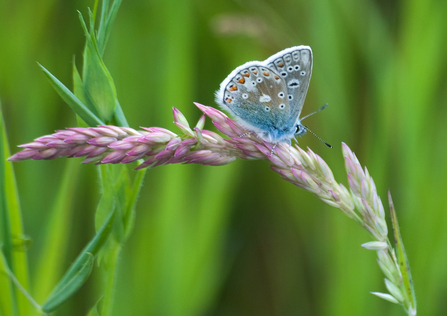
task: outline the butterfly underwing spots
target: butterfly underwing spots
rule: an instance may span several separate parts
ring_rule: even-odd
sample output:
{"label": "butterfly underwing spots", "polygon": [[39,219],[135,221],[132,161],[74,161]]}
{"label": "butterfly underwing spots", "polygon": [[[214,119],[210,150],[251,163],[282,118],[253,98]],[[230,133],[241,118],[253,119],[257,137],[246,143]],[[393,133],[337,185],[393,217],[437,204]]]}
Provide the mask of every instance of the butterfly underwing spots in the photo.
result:
{"label": "butterfly underwing spots", "polygon": [[257,75],[258,73],[258,69],[255,67],[251,67],[250,70],[253,74]]}
{"label": "butterfly underwing spots", "polygon": [[269,102],[271,101],[271,97],[269,95],[263,94],[259,99],[260,102]]}
{"label": "butterfly underwing spots", "polygon": [[285,94],[285,93],[281,91],[281,92],[278,93],[278,97],[283,98],[284,98]]}
{"label": "butterfly underwing spots", "polygon": [[266,106],[265,106],[264,110],[267,112],[271,111],[270,110],[270,107]]}
{"label": "butterfly underwing spots", "polygon": [[275,60],[274,63],[278,68],[283,68],[284,66],[284,62],[282,58],[279,58]]}
{"label": "butterfly underwing spots", "polygon": [[280,77],[276,75],[273,77],[277,80],[281,79],[280,78]]}
{"label": "butterfly underwing spots", "polygon": [[232,101],[232,99],[228,98],[226,100],[227,103],[231,103]]}
{"label": "butterfly underwing spots", "polygon": [[288,54],[283,57],[283,58],[287,65],[289,65],[292,61],[291,55],[289,54]]}
{"label": "butterfly underwing spots", "polygon": [[301,54],[302,63],[306,65],[307,64],[309,63],[310,55],[310,51],[308,50],[303,50],[302,49]]}
{"label": "butterfly underwing spots", "polygon": [[294,88],[298,88],[300,84],[300,83],[298,79],[291,79],[287,84],[288,87],[294,89]]}
{"label": "butterfly underwing spots", "polygon": [[248,99],[248,95],[249,94],[245,93],[243,94],[242,95],[243,100],[244,99]]}
{"label": "butterfly underwing spots", "polygon": [[299,61],[300,57],[300,55],[299,51],[294,51],[292,54],[293,58],[295,61]]}
{"label": "butterfly underwing spots", "polygon": [[295,65],[294,68],[295,71],[299,71],[301,67],[299,66],[301,65]]}
{"label": "butterfly underwing spots", "polygon": [[287,72],[284,71],[280,73],[282,77],[285,77],[283,78],[287,77]]}
{"label": "butterfly underwing spots", "polygon": [[247,77],[251,76],[250,75],[248,70],[244,70],[242,73],[242,76]]}
{"label": "butterfly underwing spots", "polygon": [[285,108],[285,104],[281,104],[277,107],[279,107],[279,109],[284,109]]}
{"label": "butterfly underwing spots", "polygon": [[242,76],[239,80],[238,78],[238,82],[242,84],[246,83],[245,82],[245,80]]}
{"label": "butterfly underwing spots", "polygon": [[288,95],[288,100],[293,100],[293,95],[291,94]]}
{"label": "butterfly underwing spots", "polygon": [[238,90],[237,86],[233,85],[229,87],[230,92],[231,91],[235,91]]}
{"label": "butterfly underwing spots", "polygon": [[305,76],[306,72],[305,71],[301,71],[300,74],[301,76]]}
{"label": "butterfly underwing spots", "polygon": [[263,72],[263,75],[266,77],[270,76],[270,73],[268,71],[264,71],[266,72]]}
{"label": "butterfly underwing spots", "polygon": [[291,72],[295,69],[291,66],[289,66],[287,69],[288,72]]}
{"label": "butterfly underwing spots", "polygon": [[259,83],[260,83],[264,80],[262,78],[258,78],[255,80]]}

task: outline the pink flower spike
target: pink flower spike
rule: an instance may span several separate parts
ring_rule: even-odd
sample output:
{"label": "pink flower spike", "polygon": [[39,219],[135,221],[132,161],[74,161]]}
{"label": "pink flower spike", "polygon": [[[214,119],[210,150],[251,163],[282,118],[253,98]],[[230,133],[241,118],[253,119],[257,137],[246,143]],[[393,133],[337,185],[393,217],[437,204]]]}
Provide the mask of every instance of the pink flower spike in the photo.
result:
{"label": "pink flower spike", "polygon": [[87,156],[87,158],[92,158],[96,156],[100,156],[101,154],[105,153],[110,150],[106,147],[95,147]]}
{"label": "pink flower spike", "polygon": [[173,151],[176,150],[182,141],[180,138],[176,138],[172,139],[166,146],[166,149],[169,150]]}
{"label": "pink flower spike", "polygon": [[196,128],[200,129],[201,131],[204,127],[206,118],[205,114],[203,114],[198,121],[196,125]]}
{"label": "pink flower spike", "polygon": [[56,137],[53,135],[47,135],[45,136],[40,137],[34,140],[36,141],[34,142],[47,143],[54,141],[58,141],[62,139]]}
{"label": "pink flower spike", "polygon": [[137,131],[135,129],[128,127],[119,127],[119,129],[126,133],[128,135],[134,136],[135,135],[140,135],[145,132]]}
{"label": "pink flower spike", "polygon": [[110,163],[114,164],[119,163],[125,156],[126,158],[126,153],[127,152],[118,150],[110,153],[100,162],[103,163]]}
{"label": "pink flower spike", "polygon": [[160,132],[152,132],[154,133],[150,133],[138,139],[143,142],[142,139],[144,139],[144,142],[147,143],[151,144],[152,143],[164,143],[170,141],[171,139],[170,135]]}
{"label": "pink flower spike", "polygon": [[289,166],[281,160],[278,156],[269,154],[271,155],[269,155],[267,156],[269,160],[277,166],[284,168],[286,168]]}
{"label": "pink flower spike", "polygon": [[118,137],[118,133],[110,129],[103,126],[104,127],[93,127],[89,129],[92,130],[102,135],[103,136],[113,137],[116,138]]}
{"label": "pink flower spike", "polygon": [[86,128],[77,127],[73,128],[67,128],[70,130],[74,131],[78,134],[82,134],[91,137],[91,138],[98,137],[102,136],[102,135],[94,131],[89,128]]}
{"label": "pink flower spike", "polygon": [[180,129],[184,134],[191,137],[195,137],[195,135],[192,130],[191,130],[189,126],[182,124],[178,122],[174,122]]}
{"label": "pink flower spike", "polygon": [[359,184],[358,183],[352,175],[351,173],[348,173],[348,179],[349,185],[352,191],[358,196],[360,196],[361,195],[360,190]]}
{"label": "pink flower spike", "polygon": [[[51,135],[46,135],[49,136],[64,140],[65,139],[68,137],[73,135],[77,133],[76,132],[68,130],[58,130],[56,133]],[[47,136],[42,136],[45,137]]]}
{"label": "pink flower spike", "polygon": [[219,166],[228,164],[236,160],[236,157],[234,157],[224,156],[207,163],[205,164],[212,166]]}
{"label": "pink flower spike", "polygon": [[57,140],[53,140],[46,143],[46,146],[52,148],[57,148],[61,149],[66,148],[72,148],[76,146],[76,144],[71,144],[67,143],[62,140],[56,139]]}
{"label": "pink flower spike", "polygon": [[151,146],[147,144],[140,144],[136,146],[135,146],[129,151],[127,153],[128,156],[138,156],[142,154],[144,155],[151,150]]}
{"label": "pink flower spike", "polygon": [[289,167],[293,165],[294,163],[293,159],[291,157],[291,153],[287,151],[287,152],[285,151],[283,147],[277,146],[275,149],[275,151],[279,158]]}
{"label": "pink flower spike", "polygon": [[271,150],[260,144],[254,143],[254,144],[258,150],[262,152],[266,157],[267,155],[267,157],[271,155]]}
{"label": "pink flower spike", "polygon": [[127,150],[131,149],[135,147],[135,143],[134,143],[127,141],[121,140],[109,144],[108,147],[112,149],[116,149],[121,150],[127,149]]}
{"label": "pink flower spike", "polygon": [[160,152],[155,156],[157,159],[161,159],[173,157],[174,155],[174,151],[169,150],[165,149]]}
{"label": "pink flower spike", "polygon": [[29,159],[39,152],[38,151],[33,149],[25,149],[19,152],[18,152],[7,159],[9,161],[17,161]]}
{"label": "pink flower spike", "polygon": [[157,127],[153,127],[149,128],[141,127],[143,129],[152,132],[159,132],[167,134],[171,136],[172,137],[177,137],[178,135],[169,130],[165,129],[166,128]]}
{"label": "pink flower spike", "polygon": [[142,158],[143,156],[144,158],[144,154],[139,155],[141,156],[127,156],[123,158],[123,159],[119,162],[123,164],[132,163]]}
{"label": "pink flower spike", "polygon": [[77,146],[70,150],[67,154],[68,156],[73,157],[80,157],[84,156],[88,154],[92,151],[98,147],[96,147],[88,144],[84,144],[84,145]]}
{"label": "pink flower spike", "polygon": [[203,136],[200,129],[196,127],[195,126],[194,130],[196,134],[196,139],[199,141],[197,142],[202,142],[203,138]]}
{"label": "pink flower spike", "polygon": [[334,201],[339,202],[341,201],[340,197],[334,192],[332,190],[328,190],[328,191],[331,195],[334,200]]}
{"label": "pink flower spike", "polygon": [[38,150],[42,150],[48,148],[46,144],[45,143],[37,142],[33,142],[25,144],[21,145],[18,145],[18,147],[34,149]]}
{"label": "pink flower spike", "polygon": [[205,106],[198,103],[194,103],[199,109],[213,121],[224,122],[227,117],[225,114],[218,110],[214,108]]}
{"label": "pink flower spike", "polygon": [[201,150],[193,152],[192,153],[185,157],[185,159],[192,161],[193,160],[198,160],[203,159],[212,154],[212,151],[208,150]]}
{"label": "pink flower spike", "polygon": [[230,127],[238,136],[246,134],[247,132],[244,128],[233,120],[227,117],[225,121]]}
{"label": "pink flower spike", "polygon": [[124,128],[116,126],[110,125],[101,125],[98,127],[105,128],[106,128],[110,130],[115,132],[118,135],[115,137],[123,137],[127,136],[128,133],[124,130]]}
{"label": "pink flower spike", "polygon": [[[83,144],[84,143],[91,139],[91,137],[83,134],[78,134],[80,133],[73,135],[66,138],[65,141],[67,143]],[[98,135],[99,138],[102,135]]]}
{"label": "pink flower spike", "polygon": [[223,122],[213,121],[213,123],[219,131],[226,135],[230,137],[235,137],[239,136],[239,135],[235,133],[231,127],[225,122]]}
{"label": "pink flower spike", "polygon": [[179,123],[188,127],[189,129],[189,124],[186,118],[177,108],[173,107],[173,114],[175,122],[175,123]]}
{"label": "pink flower spike", "polygon": [[106,147],[110,144],[117,141],[117,138],[105,136],[102,137],[94,138],[87,141],[88,144],[95,146],[102,147]]}
{"label": "pink flower spike", "polygon": [[58,149],[54,148],[50,148],[39,152],[34,155],[31,159],[36,160],[44,160],[48,159],[58,153]]}
{"label": "pink flower spike", "polygon": [[182,156],[188,152],[192,146],[196,144],[197,142],[197,140],[193,138],[183,141],[180,145],[179,145],[175,152],[174,157],[178,157]]}

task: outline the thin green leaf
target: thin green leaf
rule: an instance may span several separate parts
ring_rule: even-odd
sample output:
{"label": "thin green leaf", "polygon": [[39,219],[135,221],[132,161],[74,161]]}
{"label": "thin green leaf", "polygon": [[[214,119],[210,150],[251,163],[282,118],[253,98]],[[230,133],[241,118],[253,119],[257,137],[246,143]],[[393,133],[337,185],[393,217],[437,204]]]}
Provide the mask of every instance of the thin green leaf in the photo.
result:
{"label": "thin green leaf", "polygon": [[[116,213],[113,209],[109,216],[90,243],[86,246],[54,289],[46,301],[43,305],[43,310],[48,312],[53,310],[59,305],[55,305],[54,300],[56,296],[60,298],[62,293],[65,301],[67,299],[77,291],[85,281],[82,277],[86,273],[85,264],[87,263],[85,255],[88,253],[95,257],[106,242],[111,231]],[[64,303],[59,299],[57,299],[58,304]],[[71,285],[68,291],[67,284],[71,284]],[[76,282],[74,282],[73,278],[77,278]],[[79,274],[82,269],[83,274]],[[83,280],[83,283],[78,281]],[[72,285],[76,284],[76,286]]]}
{"label": "thin green leaf", "polygon": [[42,311],[49,312],[53,311],[64,302],[79,289],[79,288],[88,278],[93,268],[94,257],[93,254],[86,252],[79,258],[79,267],[69,279],[48,299],[42,307]]}
{"label": "thin green leaf", "polygon": [[65,167],[62,178],[54,203],[48,211],[50,215],[44,236],[38,262],[34,264],[35,278],[33,284],[34,285],[33,292],[37,301],[42,301],[47,297],[63,271],[64,267],[62,258],[66,258],[66,253],[70,243],[71,232],[69,228],[71,224],[72,217],[74,216],[74,202],[76,190],[78,183],[77,179],[79,174],[80,164],[74,160],[69,160]]}
{"label": "thin green leaf", "polygon": [[408,308],[414,310],[417,308],[416,299],[413,282],[411,274],[408,260],[402,239],[400,232],[397,216],[395,210],[390,191],[388,191],[388,195],[390,210],[391,219],[395,241],[396,246],[400,272],[401,272],[404,286],[409,300],[412,306],[405,306]]}
{"label": "thin green leaf", "polygon": [[[7,257],[6,261],[11,270],[25,289],[29,287],[28,275],[27,256],[26,250],[29,239],[24,235],[20,205],[16,181],[12,163],[6,161],[10,154],[5,127],[0,107],[0,242],[2,250]],[[12,304],[20,315],[29,315],[30,311],[30,307],[26,298],[20,294],[19,290],[14,290],[10,285],[10,281],[0,276],[0,302],[2,306],[0,311]],[[8,302],[2,300],[7,298]]]}
{"label": "thin green leaf", "polygon": [[107,15],[109,4],[108,6],[109,0],[103,1],[103,5],[102,9],[101,20],[99,27],[98,34],[98,49],[101,55],[102,56],[110,34],[111,28],[113,24],[122,1],[123,0],[117,0],[113,1],[112,5]]}
{"label": "thin green leaf", "polygon": [[71,107],[74,112],[78,115],[90,126],[105,125],[105,123],[101,120],[80,101],[73,93],[54,76],[45,68],[39,64],[42,69],[53,87],[67,104]]}
{"label": "thin green leaf", "polygon": [[90,96],[94,106],[89,108],[102,119],[107,122],[111,120],[114,114],[117,103],[116,91],[112,77],[104,63],[98,49],[94,29],[94,24],[93,14],[89,10],[90,26],[90,31],[87,31],[87,28],[81,14],[79,17],[86,36],[86,42],[83,57],[83,78],[84,88]]}
{"label": "thin green leaf", "polygon": [[118,100],[117,99],[117,104],[114,117],[116,122],[118,126],[128,127],[129,125],[122,109]]}

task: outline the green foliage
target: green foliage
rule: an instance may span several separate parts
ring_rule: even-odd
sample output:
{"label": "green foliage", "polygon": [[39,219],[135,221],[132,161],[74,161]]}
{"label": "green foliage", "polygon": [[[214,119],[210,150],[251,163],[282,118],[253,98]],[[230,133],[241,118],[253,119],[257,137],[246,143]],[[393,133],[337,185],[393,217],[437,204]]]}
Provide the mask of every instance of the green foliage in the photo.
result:
{"label": "green foliage", "polygon": [[[314,50],[314,71],[304,109],[304,115],[329,102],[328,109],[308,119],[309,127],[332,144],[347,142],[374,176],[379,195],[384,199],[388,187],[392,191],[416,287],[421,315],[445,315],[444,288],[447,281],[446,204],[447,151],[443,145],[447,139],[445,128],[447,97],[445,91],[447,2],[443,1],[284,1],[125,1],[116,16],[120,1],[109,2],[95,3],[80,0],[71,2],[51,1],[14,4],[10,1],[0,1],[0,91],[9,144],[13,147],[58,129],[77,125],[72,110],[88,125],[159,126],[174,129],[171,108],[176,105],[191,122],[200,116],[192,101],[214,106],[213,94],[229,71],[249,60],[262,60],[288,46],[307,44]],[[367,294],[371,291],[386,292],[374,255],[358,247],[369,238],[347,218],[322,205],[315,197],[284,182],[262,162],[238,161],[226,167],[168,166],[150,170],[144,186],[140,185],[146,171],[130,172],[126,166],[87,166],[71,160],[14,162],[18,185],[17,191],[11,162],[0,162],[0,204],[3,271],[7,263],[16,277],[40,304],[59,281],[75,286],[60,293],[63,303],[54,315],[154,315],[402,315],[401,308]],[[0,313],[7,315],[30,315],[34,310],[5,274],[0,273]],[[328,162],[338,180],[345,175],[339,153],[332,152],[309,136],[299,140],[301,146],[309,146]],[[81,251],[97,233],[111,213],[115,216],[109,237],[98,252]],[[85,41],[81,72],[68,66],[73,54],[79,55]],[[93,258],[87,252],[96,257],[101,267],[93,267],[91,277],[76,294],[67,300],[85,280]],[[57,95],[35,65],[36,59],[56,76],[43,69]],[[2,125],[2,158],[10,155]],[[33,240],[33,246],[27,250],[20,209],[27,233]],[[81,10],[88,23],[81,29],[76,10]],[[83,260],[75,261],[76,269],[68,267],[81,252]],[[93,14],[84,14],[86,6],[93,6]],[[72,78],[74,89],[67,88]]]}

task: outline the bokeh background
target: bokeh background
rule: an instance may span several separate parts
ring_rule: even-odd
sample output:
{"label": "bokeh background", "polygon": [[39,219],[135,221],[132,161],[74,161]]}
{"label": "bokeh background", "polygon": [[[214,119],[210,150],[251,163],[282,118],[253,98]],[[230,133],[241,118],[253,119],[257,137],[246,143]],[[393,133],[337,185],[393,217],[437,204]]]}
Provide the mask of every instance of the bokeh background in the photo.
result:
{"label": "bokeh background", "polygon": [[[317,0],[312,1],[292,0],[166,0],[124,1],[118,14],[104,58],[115,81],[120,102],[131,127],[159,126],[174,130],[171,107],[178,107],[193,124],[201,114],[192,101],[214,106],[214,93],[223,79],[237,66],[249,60],[262,60],[287,47],[303,44],[310,45],[314,53],[313,75],[303,113],[314,111],[327,102],[331,106],[307,120],[309,127],[336,148],[331,151],[309,134],[299,140],[301,147],[309,147],[326,160],[340,183],[347,183],[340,143],[345,141],[368,168],[385,203],[387,189],[392,192],[412,270],[420,315],[447,315],[447,273],[447,1]],[[371,240],[366,232],[339,211],[324,204],[311,194],[284,181],[262,161],[238,161],[226,166],[174,165],[158,167],[148,172],[138,205],[135,227],[121,254],[113,315],[404,315],[402,308],[371,295],[370,291],[386,292],[374,252],[361,248],[360,244]],[[52,88],[35,62],[41,63],[70,88],[73,55],[80,64],[84,40],[76,10],[85,14],[94,1],[20,0],[1,0],[0,5],[0,96],[11,148],[57,130],[76,125],[75,116]],[[96,169],[91,165],[80,165],[81,159],[61,159],[53,161],[29,161],[14,163],[23,213],[25,232],[33,240],[28,252],[32,295],[41,301],[49,292],[38,285],[46,276],[37,274],[39,265],[51,263],[55,274],[61,276],[94,233],[94,212],[100,197]],[[79,166],[70,181],[74,194],[61,208],[67,220],[59,233],[65,247],[53,251],[53,258],[45,257],[47,229],[62,181],[65,165],[70,163]],[[102,268],[95,268],[91,279],[54,315],[85,315],[100,297]],[[206,127],[215,130],[208,121]]]}

